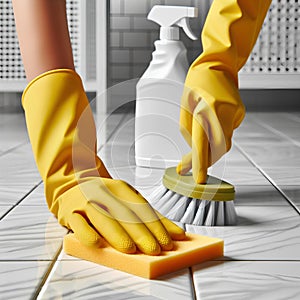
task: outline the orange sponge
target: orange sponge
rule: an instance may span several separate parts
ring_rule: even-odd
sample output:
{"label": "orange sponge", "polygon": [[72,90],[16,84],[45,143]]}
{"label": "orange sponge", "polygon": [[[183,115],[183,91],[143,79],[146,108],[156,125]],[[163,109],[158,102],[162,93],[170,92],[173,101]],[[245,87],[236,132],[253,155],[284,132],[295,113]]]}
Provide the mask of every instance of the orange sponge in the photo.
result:
{"label": "orange sponge", "polygon": [[164,251],[158,256],[149,256],[141,253],[131,254],[125,254],[116,250],[106,243],[104,247],[98,248],[89,247],[85,246],[78,241],[73,234],[69,234],[64,237],[64,250],[67,254],[86,260],[119,270],[142,277],[150,279],[188,267],[201,262],[223,256],[223,240],[194,234],[186,233],[187,237],[184,241],[174,241],[174,249],[171,251]]}

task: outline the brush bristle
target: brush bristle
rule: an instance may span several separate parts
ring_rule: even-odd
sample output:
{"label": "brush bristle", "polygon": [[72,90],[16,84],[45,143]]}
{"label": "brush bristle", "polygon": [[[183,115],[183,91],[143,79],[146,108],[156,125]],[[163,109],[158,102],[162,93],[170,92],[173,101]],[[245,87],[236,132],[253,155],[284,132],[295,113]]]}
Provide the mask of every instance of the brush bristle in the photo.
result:
{"label": "brush bristle", "polygon": [[162,214],[172,220],[183,223],[196,225],[211,226],[215,226],[236,225],[237,221],[237,216],[233,202],[234,201],[214,201],[189,198],[178,194],[162,186],[161,186],[151,194],[148,201]]}

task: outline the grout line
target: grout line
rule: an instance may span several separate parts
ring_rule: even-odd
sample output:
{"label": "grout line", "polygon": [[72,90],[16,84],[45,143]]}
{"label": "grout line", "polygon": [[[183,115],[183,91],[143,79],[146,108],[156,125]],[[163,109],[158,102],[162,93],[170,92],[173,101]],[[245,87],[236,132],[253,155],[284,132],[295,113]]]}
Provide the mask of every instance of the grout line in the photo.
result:
{"label": "grout line", "polygon": [[[197,299],[196,295],[196,291],[194,282],[194,278],[193,274],[192,267],[189,267],[188,269],[190,277],[189,275],[190,282],[191,292],[192,299],[195,300]],[[183,223],[184,230],[187,231],[186,225],[187,224]]]}
{"label": "grout line", "polygon": [[62,248],[63,250],[62,244],[61,244],[57,252],[52,261],[52,262],[45,273],[43,278],[35,292],[34,297],[31,299],[42,299],[43,295],[44,294],[46,290],[50,280],[55,272],[59,262],[58,259],[62,254]]}
{"label": "grout line", "polygon": [[27,140],[26,142],[24,142],[13,147],[1,153],[0,152],[0,157],[4,156],[11,153],[12,152],[17,149],[20,148],[25,145],[29,143]]}
{"label": "grout line", "polygon": [[192,267],[190,267],[189,270],[190,277],[191,291],[191,295],[193,300],[196,300],[197,299],[196,294],[196,289],[195,287],[193,274]]}
{"label": "grout line", "polygon": [[29,196],[42,182],[41,180],[38,184],[37,184],[32,188],[15,204],[7,211],[6,212],[5,214],[0,217],[0,221],[2,220],[15,208]]}
{"label": "grout line", "polygon": [[285,134],[269,125],[254,117],[256,120],[257,124],[258,124],[268,130],[291,143],[299,147],[300,147],[300,142],[297,141],[291,138]]}
{"label": "grout line", "polygon": [[276,183],[258,164],[237,144],[235,142],[235,145],[242,155],[247,158],[254,167],[271,183],[274,187],[286,200],[299,215],[300,215],[300,210],[293,202],[285,193]]}

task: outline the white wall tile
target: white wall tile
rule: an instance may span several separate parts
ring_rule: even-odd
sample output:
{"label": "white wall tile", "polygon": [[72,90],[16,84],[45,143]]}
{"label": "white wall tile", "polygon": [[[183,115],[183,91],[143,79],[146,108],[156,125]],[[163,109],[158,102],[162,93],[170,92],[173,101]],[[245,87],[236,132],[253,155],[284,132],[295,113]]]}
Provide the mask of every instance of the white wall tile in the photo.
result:
{"label": "white wall tile", "polygon": [[148,41],[147,34],[146,34],[142,32],[124,32],[123,36],[124,40],[123,43],[124,43],[124,47],[136,48],[147,47],[148,43]]}
{"label": "white wall tile", "polygon": [[130,30],[131,26],[130,27],[131,21],[130,17],[122,16],[112,16],[110,20],[110,25],[112,30]]}
{"label": "white wall tile", "polygon": [[139,17],[141,16],[134,16],[133,19],[133,30],[159,30],[159,25],[156,23],[150,20],[148,20],[145,16]]}
{"label": "white wall tile", "polygon": [[148,65],[152,59],[152,53],[147,50],[140,50],[136,49],[138,50],[133,50],[133,61],[136,65],[136,63],[141,63],[146,64]]}
{"label": "white wall tile", "polygon": [[111,1],[110,2],[110,13],[115,14],[120,14],[122,11],[122,0],[113,0]]}
{"label": "white wall tile", "polygon": [[115,50],[111,50],[110,52],[111,62],[115,64],[118,63],[123,63],[121,64],[129,63],[130,61],[130,51],[125,49],[117,49]]}
{"label": "white wall tile", "polygon": [[132,0],[128,0],[124,1],[125,8],[124,10],[125,14],[145,14],[148,12],[147,9],[148,8],[147,4],[147,0],[138,0],[140,1]]}
{"label": "white wall tile", "polygon": [[121,45],[121,34],[118,32],[111,32],[110,35],[109,39],[110,43],[110,47],[120,47]]}
{"label": "white wall tile", "polygon": [[111,68],[111,73],[114,78],[118,79],[122,79],[127,80],[125,79],[130,79],[130,71],[127,66],[119,65],[113,65]]}

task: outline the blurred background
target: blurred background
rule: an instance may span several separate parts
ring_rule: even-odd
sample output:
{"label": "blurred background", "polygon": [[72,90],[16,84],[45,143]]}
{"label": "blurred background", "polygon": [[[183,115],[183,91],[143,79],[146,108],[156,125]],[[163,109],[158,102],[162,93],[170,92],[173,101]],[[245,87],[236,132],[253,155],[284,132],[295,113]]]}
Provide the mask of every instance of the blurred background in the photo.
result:
{"label": "blurred background", "polygon": [[[124,105],[130,105],[134,110],[135,84],[146,69],[151,59],[151,55],[154,49],[154,42],[159,36],[159,26],[146,18],[153,5],[178,5],[199,7],[199,18],[189,20],[194,33],[200,38],[195,42],[187,38],[185,34],[181,34],[181,38],[188,50],[188,57],[190,64],[201,52],[201,29],[203,25],[212,0],[100,0],[67,0],[67,9],[74,56],[77,69],[83,79],[90,99],[94,99],[98,95],[103,95],[108,87],[110,92],[97,98],[96,104],[98,112],[106,112],[110,113],[119,109]],[[240,85],[242,97],[248,110],[257,111],[292,111],[300,109],[300,46],[300,8],[298,0],[273,0],[272,4],[255,47],[247,63],[240,73]],[[15,31],[13,14],[10,0],[0,0],[0,112],[11,112],[22,111],[20,104],[21,93],[26,85],[25,76],[20,55]],[[130,84],[121,84],[128,81]]]}

